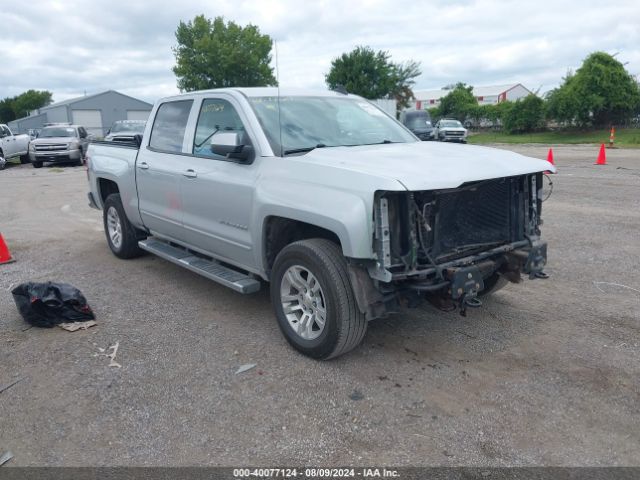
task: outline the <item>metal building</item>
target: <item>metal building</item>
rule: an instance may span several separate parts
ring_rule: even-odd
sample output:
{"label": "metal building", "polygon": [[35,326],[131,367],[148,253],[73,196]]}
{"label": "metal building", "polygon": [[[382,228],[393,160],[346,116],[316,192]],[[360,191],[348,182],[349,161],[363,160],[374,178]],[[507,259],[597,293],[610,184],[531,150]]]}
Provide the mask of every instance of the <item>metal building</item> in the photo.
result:
{"label": "metal building", "polygon": [[114,121],[119,120],[146,120],[152,108],[151,104],[113,90],[100,93],[74,98],[52,104],[35,111],[29,116],[9,122],[11,130],[18,133],[26,133],[30,130],[42,128],[46,123],[63,123],[67,122],[84,126],[89,133],[99,137],[103,137]]}
{"label": "metal building", "polygon": [[[479,105],[496,104],[505,101],[515,101],[534,93],[519,83],[517,84],[512,84],[489,86],[473,87],[473,94],[478,101]],[[439,106],[440,100],[450,92],[450,90],[438,89],[440,90],[418,90],[414,91],[415,100],[410,107],[420,110]]]}

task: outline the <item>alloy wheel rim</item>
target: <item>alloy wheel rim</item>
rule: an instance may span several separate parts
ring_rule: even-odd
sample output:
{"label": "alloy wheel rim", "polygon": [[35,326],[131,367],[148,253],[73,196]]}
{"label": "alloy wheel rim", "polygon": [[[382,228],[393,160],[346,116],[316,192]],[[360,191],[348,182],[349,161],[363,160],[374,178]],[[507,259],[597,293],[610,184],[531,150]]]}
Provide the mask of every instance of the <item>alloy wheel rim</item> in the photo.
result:
{"label": "alloy wheel rim", "polygon": [[324,330],[326,323],[326,306],[325,297],[320,283],[310,270],[299,265],[293,265],[287,269],[282,279],[280,293],[283,312],[292,330],[300,337],[305,340],[313,340],[319,337]]}
{"label": "alloy wheel rim", "polygon": [[109,207],[107,214],[107,224],[108,234],[111,241],[113,245],[116,249],[120,249],[122,242],[122,230],[121,223],[119,215],[117,211],[114,207]]}

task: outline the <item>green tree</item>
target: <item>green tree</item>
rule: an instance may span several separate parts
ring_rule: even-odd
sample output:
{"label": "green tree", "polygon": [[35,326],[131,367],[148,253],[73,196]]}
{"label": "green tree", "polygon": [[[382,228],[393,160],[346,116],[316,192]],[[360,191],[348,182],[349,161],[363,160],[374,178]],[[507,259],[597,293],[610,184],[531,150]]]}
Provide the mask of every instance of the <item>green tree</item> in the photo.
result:
{"label": "green tree", "polygon": [[545,116],[545,102],[535,94],[531,94],[526,97],[515,102],[502,102],[506,104],[512,103],[509,107],[503,110],[501,117],[505,131],[508,133],[526,133],[538,130],[544,126]]}
{"label": "green tree", "polygon": [[0,101],[0,123],[8,123],[16,118],[13,108],[13,101],[15,97],[12,98],[8,97]]}
{"label": "green tree", "polygon": [[31,89],[15,97],[12,104],[13,110],[17,118],[21,118],[27,116],[32,111],[48,105],[52,103],[52,93],[48,91],[39,91]]}
{"label": "green tree", "polygon": [[420,64],[421,63],[411,60],[402,64],[394,64],[395,70],[394,88],[391,94],[395,99],[397,103],[397,109],[400,110],[408,107],[410,101],[415,98],[413,92],[413,87],[415,84],[415,79],[421,75]]}
{"label": "green tree", "polygon": [[50,104],[52,101],[52,93],[48,91],[29,90],[15,97],[7,97],[0,101],[0,123],[6,123],[17,118],[28,116],[30,112]]}
{"label": "green tree", "polygon": [[222,17],[216,17],[213,21],[200,15],[186,23],[181,21],[176,31],[177,46],[173,48],[176,61],[173,71],[177,78],[178,88],[182,91],[189,91],[213,88],[234,87],[270,86],[277,84],[270,65],[271,59],[272,40],[269,35],[262,35],[257,27],[251,24],[243,27],[231,21],[226,23]]}
{"label": "green tree", "polygon": [[548,108],[549,116],[560,122],[575,123],[581,126],[592,125],[596,127],[605,127],[613,123],[626,123],[638,109],[640,104],[640,89],[632,76],[627,72],[622,64],[612,56],[603,52],[594,52],[587,57],[580,68],[573,74],[569,73],[563,80],[562,85],[548,94]]}
{"label": "green tree", "polygon": [[375,51],[367,46],[359,46],[351,51],[333,59],[329,73],[324,77],[329,88],[334,89],[340,86],[345,87],[348,92],[356,94],[368,99],[396,98],[398,109],[406,108],[410,100],[414,98],[412,88],[415,83],[415,79],[421,74],[419,62],[409,61],[405,63],[395,63],[391,61],[390,53],[383,51]]}
{"label": "green tree", "polygon": [[477,100],[473,94],[473,87],[462,83],[457,83],[455,87],[440,100],[439,111],[441,117],[449,117],[456,118],[463,123],[467,117],[472,115],[476,110],[478,106]]}

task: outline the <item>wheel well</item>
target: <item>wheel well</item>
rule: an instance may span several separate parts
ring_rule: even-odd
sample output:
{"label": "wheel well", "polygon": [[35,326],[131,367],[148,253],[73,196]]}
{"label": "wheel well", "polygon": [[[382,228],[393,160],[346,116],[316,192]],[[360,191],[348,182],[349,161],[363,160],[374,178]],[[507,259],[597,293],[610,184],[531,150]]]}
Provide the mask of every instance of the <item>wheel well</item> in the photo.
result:
{"label": "wheel well", "polygon": [[119,189],[117,184],[113,181],[102,178],[100,178],[98,184],[101,199],[103,204],[108,196],[115,193],[119,193]]}
{"label": "wheel well", "polygon": [[335,243],[341,248],[341,243],[337,235],[329,230],[304,222],[273,216],[266,219],[264,228],[263,249],[267,274],[270,274],[271,269],[277,256],[282,249],[291,243],[301,240],[313,238],[323,238],[331,241]]}

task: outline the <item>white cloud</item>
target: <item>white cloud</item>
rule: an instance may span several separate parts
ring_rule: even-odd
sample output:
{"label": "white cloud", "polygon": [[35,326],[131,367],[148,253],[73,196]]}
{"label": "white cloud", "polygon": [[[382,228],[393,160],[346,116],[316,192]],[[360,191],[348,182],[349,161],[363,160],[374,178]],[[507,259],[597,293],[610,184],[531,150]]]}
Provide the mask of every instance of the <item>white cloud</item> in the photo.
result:
{"label": "white cloud", "polygon": [[16,95],[30,88],[52,90],[55,100],[112,89],[151,101],[177,92],[172,67],[175,61],[171,49],[175,42],[174,32],[180,20],[189,20],[201,12],[211,18],[219,15],[242,24],[253,23],[278,41],[280,83],[284,86],[325,88],[324,79],[333,58],[359,45],[388,50],[395,61],[417,60],[421,62],[423,72],[415,88],[424,89],[461,81],[475,85],[521,82],[530,88],[546,90],[556,85],[569,69],[576,69],[589,53],[598,49],[615,53],[633,75],[640,73],[640,4],[634,0],[624,0],[608,5],[592,1],[553,1],[523,2],[490,0],[408,1],[364,0],[268,1],[260,0],[228,1],[184,0],[180,2],[121,1],[33,0],[3,7],[3,48],[0,53],[0,97]]}

